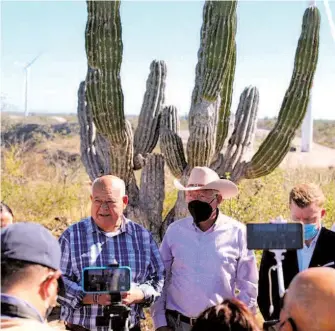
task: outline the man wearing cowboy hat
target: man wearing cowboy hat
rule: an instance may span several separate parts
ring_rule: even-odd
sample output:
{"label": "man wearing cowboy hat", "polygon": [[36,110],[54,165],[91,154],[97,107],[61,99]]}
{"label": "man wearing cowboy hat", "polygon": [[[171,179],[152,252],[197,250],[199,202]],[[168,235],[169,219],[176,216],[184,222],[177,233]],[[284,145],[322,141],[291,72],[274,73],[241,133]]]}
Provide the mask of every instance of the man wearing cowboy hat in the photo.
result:
{"label": "man wearing cowboy hat", "polygon": [[179,182],[175,180],[175,186],[186,193],[185,197],[191,217],[187,217],[171,224],[168,228],[162,242],[160,250],[166,269],[166,282],[161,296],[153,306],[151,311],[154,323],[155,329],[161,331],[168,330],[189,331],[196,317],[207,308],[221,303],[224,299],[236,297],[248,305],[251,310],[255,312],[258,287],[258,274],[254,252],[247,249],[245,225],[220,213],[218,206],[222,201],[233,197],[239,193],[235,184],[228,180],[220,179],[216,172],[206,167],[195,167],[191,172],[186,188]]}

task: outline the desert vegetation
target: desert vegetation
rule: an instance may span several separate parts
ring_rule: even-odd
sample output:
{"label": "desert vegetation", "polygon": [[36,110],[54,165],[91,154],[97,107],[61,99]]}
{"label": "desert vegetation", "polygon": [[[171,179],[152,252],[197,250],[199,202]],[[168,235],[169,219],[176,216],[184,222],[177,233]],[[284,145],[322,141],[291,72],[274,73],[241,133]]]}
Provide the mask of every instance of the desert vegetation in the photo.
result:
{"label": "desert vegetation", "polygon": [[[25,142],[4,146],[4,140],[1,155],[1,198],[12,206],[17,220],[31,220],[40,222],[58,234],[69,224],[89,215],[89,186],[90,180],[80,159],[80,148],[79,135],[74,132],[69,134],[55,134],[50,138],[42,136],[38,139],[33,136]],[[239,184],[240,192],[238,197],[223,204],[222,208],[225,213],[245,223],[253,221],[267,221],[272,218],[281,215],[288,218],[287,198],[290,188],[295,184],[302,181],[310,181],[318,183],[323,189],[327,197],[325,224],[329,228],[335,219],[335,168],[312,169],[308,167],[291,169],[280,168],[268,175],[258,179],[244,180]],[[163,218],[173,206],[177,198],[177,192],[173,186],[173,176],[166,166],[165,173],[165,198],[163,212]],[[140,170],[134,173],[136,177],[140,178]],[[34,144],[30,143],[30,139],[34,139]],[[2,134],[6,133],[5,129]]]}

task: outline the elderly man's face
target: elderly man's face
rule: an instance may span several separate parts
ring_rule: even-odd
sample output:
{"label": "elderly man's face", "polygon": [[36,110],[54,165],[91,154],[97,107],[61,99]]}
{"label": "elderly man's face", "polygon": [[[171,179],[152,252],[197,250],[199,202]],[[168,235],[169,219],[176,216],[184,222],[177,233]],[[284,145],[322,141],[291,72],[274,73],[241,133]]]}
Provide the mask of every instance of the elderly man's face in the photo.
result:
{"label": "elderly man's face", "polygon": [[127,196],[122,195],[122,191],[119,186],[114,187],[106,185],[97,185],[93,187],[92,196],[91,215],[98,226],[102,229],[106,231],[116,224],[119,219],[123,213],[124,209],[127,204],[128,200]]}

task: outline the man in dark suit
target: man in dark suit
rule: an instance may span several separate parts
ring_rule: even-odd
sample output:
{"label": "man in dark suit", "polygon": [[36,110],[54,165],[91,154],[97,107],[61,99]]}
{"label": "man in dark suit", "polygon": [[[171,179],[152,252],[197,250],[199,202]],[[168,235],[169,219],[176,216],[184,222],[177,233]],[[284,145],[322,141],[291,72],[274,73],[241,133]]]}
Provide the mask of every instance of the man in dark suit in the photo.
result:
{"label": "man in dark suit", "polygon": [[[295,275],[304,270],[312,267],[327,266],[335,268],[335,233],[322,226],[322,219],[325,215],[325,211],[323,207],[325,199],[324,195],[320,188],[313,184],[301,184],[296,186],[291,190],[289,198],[291,217],[292,221],[301,221],[304,225],[304,248],[299,250],[289,250],[284,254],[285,258],[283,262],[284,284],[287,289]],[[281,305],[278,287],[277,271],[269,271],[276,263],[273,252],[264,251],[262,257],[259,274],[259,285],[258,304],[261,312],[265,320],[279,319]],[[272,302],[274,309],[273,314],[270,314],[269,310],[271,303],[270,289],[272,296]],[[271,276],[271,290],[269,280],[269,272]]]}

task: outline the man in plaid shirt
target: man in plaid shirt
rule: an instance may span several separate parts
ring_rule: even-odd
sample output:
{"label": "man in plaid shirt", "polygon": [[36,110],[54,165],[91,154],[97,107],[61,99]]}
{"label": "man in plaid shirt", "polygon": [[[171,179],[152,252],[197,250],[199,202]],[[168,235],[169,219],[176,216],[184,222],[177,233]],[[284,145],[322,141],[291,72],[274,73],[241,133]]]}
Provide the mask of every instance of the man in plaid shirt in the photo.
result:
{"label": "man in plaid shirt", "polygon": [[105,331],[108,327],[96,327],[96,316],[103,316],[103,307],[111,303],[109,294],[92,295],[83,292],[81,281],[83,268],[91,266],[108,266],[116,261],[122,266],[129,266],[132,271],[132,285],[130,291],[122,293],[122,303],[131,306],[130,321],[130,331],[140,331],[140,318],[144,318],[143,307],[148,307],[160,296],[164,281],[164,268],[157,245],[149,231],[140,225],[124,217],[123,212],[128,202],[128,198],[125,194],[125,184],[120,178],[109,175],[100,177],[93,182],[91,200],[91,217],[84,219],[68,228],[59,239],[62,251],[61,267],[66,288],[66,294],[58,299],[61,304],[61,319],[65,321],[67,330],[80,331],[90,330]]}

